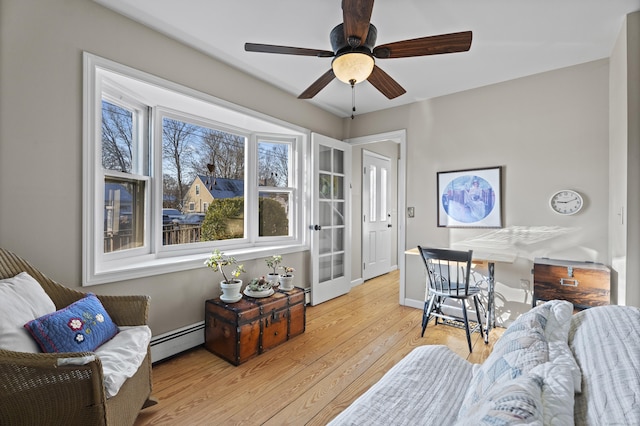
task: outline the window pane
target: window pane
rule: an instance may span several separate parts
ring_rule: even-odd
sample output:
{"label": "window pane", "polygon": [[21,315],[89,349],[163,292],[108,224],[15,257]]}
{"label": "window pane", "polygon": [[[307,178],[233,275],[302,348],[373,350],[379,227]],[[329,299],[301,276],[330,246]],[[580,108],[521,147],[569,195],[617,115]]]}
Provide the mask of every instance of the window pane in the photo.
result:
{"label": "window pane", "polygon": [[337,278],[344,276],[344,255],[342,254],[334,254],[333,257],[333,267],[332,276],[334,279]]}
{"label": "window pane", "polygon": [[258,141],[258,181],[260,186],[282,187],[282,188],[291,186],[289,181],[290,159],[291,144],[283,143],[262,141]]}
{"label": "window pane", "polygon": [[333,224],[337,226],[345,225],[344,224],[344,202],[340,201],[337,201],[332,203],[333,209]]}
{"label": "window pane", "polygon": [[134,143],[133,138],[134,132],[133,128],[134,118],[134,112],[106,101],[102,99],[102,167],[107,170],[111,170],[131,173],[132,169],[132,154]]}
{"label": "window pane", "polygon": [[324,200],[319,200],[318,207],[319,205],[318,224],[321,226],[332,226],[331,203]]}
{"label": "window pane", "polygon": [[332,171],[335,173],[344,173],[344,152],[340,150],[336,149],[335,148],[333,156],[334,155],[333,167]]}
{"label": "window pane", "polygon": [[144,201],[145,183],[141,181],[106,178],[104,189],[105,198],[104,203],[104,253],[139,247],[143,246],[144,216]]}
{"label": "window pane", "polygon": [[324,254],[331,253],[332,239],[332,228],[322,228],[319,232],[319,252],[321,255]]}
{"label": "window pane", "polygon": [[320,144],[319,148],[318,159],[317,159],[319,166],[320,171],[332,172],[331,159],[332,148],[328,147]]}
{"label": "window pane", "polygon": [[387,191],[387,170],[384,168],[381,169],[380,184],[380,221],[387,221],[387,196],[388,198]]}
{"label": "window pane", "polygon": [[324,282],[328,281],[332,279],[331,272],[331,256],[324,256],[319,259],[319,272],[318,270],[319,278],[319,282]]}
{"label": "window pane", "polygon": [[189,220],[177,221],[165,233],[163,240],[165,245],[240,238],[245,238],[244,223],[245,152],[246,137],[180,120],[164,117],[162,123],[163,208],[175,208],[184,213],[206,214],[202,220]]}
{"label": "window pane", "polygon": [[319,173],[319,189],[318,187],[319,194],[320,199],[327,199],[331,198],[331,177],[329,174]]}
{"label": "window pane", "polygon": [[285,192],[275,193],[260,192],[259,197],[259,237],[270,236],[289,236],[289,224],[290,200],[289,193]]}
{"label": "window pane", "polygon": [[333,245],[333,251],[343,251],[344,249],[344,228],[335,228],[334,230]]}
{"label": "window pane", "polygon": [[370,222],[377,222],[377,213],[376,208],[377,202],[376,198],[377,192],[376,193],[377,188],[376,175],[376,166],[369,166],[369,199],[370,203],[369,208],[369,212]]}
{"label": "window pane", "polygon": [[341,176],[334,176],[333,199],[342,200],[344,200],[344,178]]}

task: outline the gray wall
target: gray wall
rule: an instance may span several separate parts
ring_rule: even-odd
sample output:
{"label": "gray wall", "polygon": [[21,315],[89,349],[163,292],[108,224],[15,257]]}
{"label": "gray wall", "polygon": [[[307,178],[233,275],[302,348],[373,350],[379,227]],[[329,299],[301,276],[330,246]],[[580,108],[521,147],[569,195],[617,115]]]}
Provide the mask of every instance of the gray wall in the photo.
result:
{"label": "gray wall", "polygon": [[[501,165],[505,167],[504,179],[505,227],[514,231],[511,242],[521,257],[512,265],[497,265],[502,321],[507,321],[526,308],[530,300],[529,289],[520,286],[520,279],[527,279],[534,255],[572,257],[604,262],[610,261],[609,244],[609,60],[601,60],[436,99],[343,120],[167,38],[87,0],[0,0],[0,227],[0,245],[22,255],[54,279],[71,287],[80,287],[82,248],[81,222],[82,204],[82,51],[87,51],[340,140],[407,128],[407,205],[416,207],[416,218],[407,219],[407,248],[420,244],[448,245],[484,233],[480,230],[455,230],[436,227],[435,198],[436,171]],[[147,294],[152,297],[151,326],[155,335],[203,320],[203,302],[215,292],[217,276],[203,269],[90,287],[97,294]],[[551,212],[546,202],[555,190],[569,187],[582,192],[587,205],[579,215],[563,218]],[[421,300],[423,296],[423,271],[418,258],[407,259],[407,298]],[[531,245],[522,234],[553,226],[568,231],[563,237]],[[302,275],[308,275],[308,252],[286,256]],[[637,101],[634,109],[617,113],[634,115],[633,152],[637,151]],[[248,263],[249,274],[262,274],[263,261]],[[610,185],[620,189],[629,177],[622,176]],[[610,168],[626,160],[623,154]],[[637,57],[637,34],[633,40]],[[634,85],[623,90],[638,90]],[[637,215],[629,218],[637,223]]]}
{"label": "gray wall", "polygon": [[[86,51],[323,134],[341,139],[342,120],[295,97],[248,76],[88,0],[0,0],[0,201],[0,245],[19,254],[54,279],[70,287],[81,286],[82,232],[82,52]],[[85,289],[100,294],[147,294],[151,296],[150,326],[156,335],[204,320],[204,300],[217,296],[219,276],[204,268],[195,270],[89,287]],[[308,275],[309,252],[286,254],[287,263],[296,268],[296,273],[303,281]],[[248,277],[262,275],[266,272],[264,261],[247,262]]]}
{"label": "gray wall", "polygon": [[[407,249],[421,245],[450,246],[487,233],[494,233],[493,249],[518,253],[515,264],[497,264],[498,322],[507,322],[530,307],[531,299],[531,270],[533,258],[543,256],[608,263],[608,60],[601,60],[430,100],[403,107],[357,117],[350,125],[348,137],[379,133],[400,128],[407,128],[407,206],[415,206],[415,218],[407,218]],[[436,172],[503,165],[504,229],[497,233],[493,230],[438,228],[436,214]],[[579,214],[567,217],[557,215],[549,209],[548,200],[555,191],[566,188],[575,189],[583,195],[586,206]],[[406,256],[406,298],[416,301],[424,300],[424,268],[418,256]]]}

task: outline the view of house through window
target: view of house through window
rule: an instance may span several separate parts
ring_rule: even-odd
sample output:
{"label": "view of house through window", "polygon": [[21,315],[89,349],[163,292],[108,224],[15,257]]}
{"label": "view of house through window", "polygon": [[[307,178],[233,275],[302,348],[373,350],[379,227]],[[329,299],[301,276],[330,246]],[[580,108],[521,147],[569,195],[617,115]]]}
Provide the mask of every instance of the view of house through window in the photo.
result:
{"label": "view of house through window", "polygon": [[162,120],[163,209],[178,209],[182,214],[176,217],[163,218],[163,244],[168,245],[240,238],[245,238],[244,204],[245,190],[245,170],[247,137],[211,127],[165,116]]}
{"label": "view of house through window", "polygon": [[[162,116],[162,244],[167,245],[245,238],[245,172],[247,136],[226,131],[185,120]],[[290,180],[292,161],[292,143],[273,140],[259,140],[257,144],[257,173],[260,190],[258,196],[258,236],[265,237],[290,235],[291,207],[293,186]],[[139,247],[143,244],[144,208],[145,192],[135,180],[105,179],[105,253],[130,248]],[[102,157],[103,168],[131,175],[139,153],[135,139],[136,111],[103,100],[102,132],[103,136]]]}
{"label": "view of house through window", "polygon": [[304,156],[309,144],[308,131],[270,117],[241,108],[200,92],[90,54],[84,53],[86,88],[83,106],[86,112],[83,120],[84,130],[83,240],[88,253],[83,265],[84,283],[89,285],[165,272],[175,263],[183,267],[199,267],[201,263],[194,260],[218,247],[227,251],[243,251],[255,247],[264,254],[273,246],[301,246],[305,241],[303,209],[299,200],[305,199],[303,173],[307,164]]}

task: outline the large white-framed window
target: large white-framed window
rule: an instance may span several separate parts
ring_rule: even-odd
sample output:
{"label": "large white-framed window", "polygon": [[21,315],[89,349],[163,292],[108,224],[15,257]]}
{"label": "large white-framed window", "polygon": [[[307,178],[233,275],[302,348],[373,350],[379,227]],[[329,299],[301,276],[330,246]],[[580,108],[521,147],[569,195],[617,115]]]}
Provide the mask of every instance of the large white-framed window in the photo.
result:
{"label": "large white-framed window", "polygon": [[303,180],[309,141],[309,131],[91,54],[85,52],[84,56],[83,261],[83,285],[91,285],[200,267],[213,248],[217,247],[244,260],[269,255],[276,246],[279,252],[309,248],[303,223],[308,214],[305,204],[309,183]]}

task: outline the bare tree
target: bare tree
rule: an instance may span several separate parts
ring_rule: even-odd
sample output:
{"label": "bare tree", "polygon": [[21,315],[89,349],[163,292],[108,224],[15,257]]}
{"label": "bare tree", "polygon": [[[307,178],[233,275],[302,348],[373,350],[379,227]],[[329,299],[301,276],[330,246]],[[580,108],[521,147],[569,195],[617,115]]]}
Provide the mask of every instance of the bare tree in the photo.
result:
{"label": "bare tree", "polygon": [[278,187],[285,187],[289,186],[288,181],[289,159],[289,148],[287,144],[277,143],[260,143],[258,150],[258,172],[260,185]]}
{"label": "bare tree", "polygon": [[172,176],[165,173],[163,176],[163,207],[170,208],[180,208],[183,200],[179,198],[179,185],[177,180]]}
{"label": "bare tree", "polygon": [[115,170],[130,173],[132,168],[133,113],[125,108],[103,101],[102,104],[102,163],[104,168],[110,170]]}
{"label": "bare tree", "polygon": [[162,142],[163,158],[163,166],[166,171],[173,171],[178,185],[178,200],[181,205],[188,187],[189,183],[184,181],[185,165],[192,159],[194,154],[197,150],[197,136],[198,126],[173,119],[163,118],[163,138]]}
{"label": "bare tree", "polygon": [[202,154],[194,165],[194,169],[199,171],[199,174],[206,174],[208,171],[207,164],[212,164],[215,177],[244,180],[245,146],[245,137],[225,132],[209,129],[204,129],[202,138],[203,146]]}

